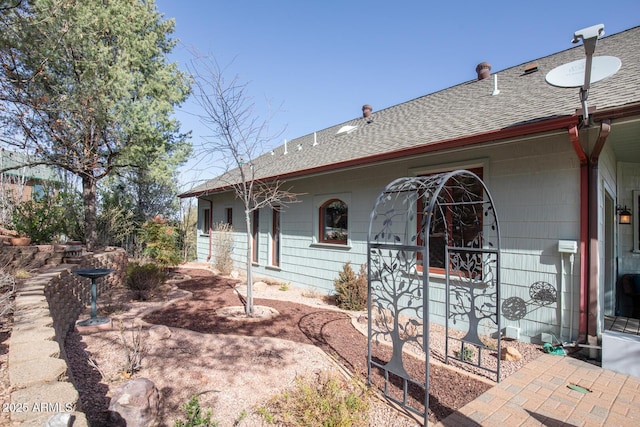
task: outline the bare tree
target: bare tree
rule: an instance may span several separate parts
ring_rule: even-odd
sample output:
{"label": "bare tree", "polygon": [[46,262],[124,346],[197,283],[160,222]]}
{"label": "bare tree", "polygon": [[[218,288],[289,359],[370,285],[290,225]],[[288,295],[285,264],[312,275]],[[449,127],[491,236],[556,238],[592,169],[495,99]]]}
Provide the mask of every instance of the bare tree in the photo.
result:
{"label": "bare tree", "polygon": [[297,194],[283,187],[284,182],[275,179],[261,178],[261,170],[265,165],[265,155],[259,160],[269,142],[274,140],[278,135],[269,135],[269,119],[261,120],[254,112],[254,105],[247,94],[247,84],[239,82],[237,76],[229,81],[225,80],[223,71],[214,60],[201,60],[196,63],[192,62],[191,71],[194,81],[194,97],[203,111],[200,120],[212,133],[205,144],[204,150],[210,154],[215,153],[222,158],[225,170],[216,180],[219,184],[219,188],[232,190],[243,204],[245,216],[247,245],[246,258],[247,293],[246,298],[246,313],[248,317],[253,314],[252,275],[252,267],[251,263],[253,247],[252,228],[252,213],[264,207],[281,208],[286,205],[297,201]]}

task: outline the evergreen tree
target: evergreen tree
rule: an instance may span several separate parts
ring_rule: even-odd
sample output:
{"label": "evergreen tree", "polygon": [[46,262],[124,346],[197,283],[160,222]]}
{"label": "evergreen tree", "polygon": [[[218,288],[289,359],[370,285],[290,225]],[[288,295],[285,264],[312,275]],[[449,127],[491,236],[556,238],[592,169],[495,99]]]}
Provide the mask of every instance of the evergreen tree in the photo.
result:
{"label": "evergreen tree", "polygon": [[153,0],[23,0],[0,0],[0,142],[27,152],[37,158],[34,164],[46,164],[62,168],[79,177],[82,182],[83,194],[85,236],[87,245],[92,248],[96,241],[96,201],[97,183],[119,167],[145,168],[157,161],[169,159],[176,153],[188,152],[187,135],[181,134],[178,122],[172,118],[173,108],[185,100],[190,90],[189,79],[173,64],[168,62],[166,56],[176,43],[168,37],[174,29],[174,20],[163,20]]}

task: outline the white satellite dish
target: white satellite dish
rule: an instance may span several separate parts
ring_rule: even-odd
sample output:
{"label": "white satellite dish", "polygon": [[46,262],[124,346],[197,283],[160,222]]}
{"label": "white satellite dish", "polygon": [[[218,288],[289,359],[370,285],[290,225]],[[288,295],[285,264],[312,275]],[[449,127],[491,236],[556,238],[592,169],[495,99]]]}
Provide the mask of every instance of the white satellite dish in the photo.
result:
{"label": "white satellite dish", "polygon": [[[580,59],[557,67],[547,73],[545,79],[547,83],[553,86],[566,88],[577,87],[582,87],[585,83],[585,75],[586,59]],[[603,80],[615,74],[621,67],[621,60],[616,57],[610,56],[598,56],[592,58],[591,73],[590,84]]]}

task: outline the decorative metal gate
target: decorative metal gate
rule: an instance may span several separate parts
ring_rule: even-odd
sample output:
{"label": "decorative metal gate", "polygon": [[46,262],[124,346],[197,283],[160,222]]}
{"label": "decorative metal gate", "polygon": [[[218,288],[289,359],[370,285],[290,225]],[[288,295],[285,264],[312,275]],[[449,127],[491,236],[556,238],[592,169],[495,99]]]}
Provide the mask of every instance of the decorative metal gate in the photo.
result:
{"label": "decorative metal gate", "polygon": [[[430,318],[445,326],[446,343],[443,355],[438,356],[447,363],[471,363],[477,368],[494,373],[499,381],[500,341],[499,291],[499,234],[498,221],[490,194],[483,182],[475,173],[465,170],[419,177],[401,178],[390,183],[378,197],[370,218],[368,245],[369,296],[368,301],[368,383],[381,388],[387,398],[424,418],[424,425],[428,423],[429,392]],[[496,352],[498,357],[482,357],[483,352]],[[489,367],[483,361],[488,359],[492,361]]]}

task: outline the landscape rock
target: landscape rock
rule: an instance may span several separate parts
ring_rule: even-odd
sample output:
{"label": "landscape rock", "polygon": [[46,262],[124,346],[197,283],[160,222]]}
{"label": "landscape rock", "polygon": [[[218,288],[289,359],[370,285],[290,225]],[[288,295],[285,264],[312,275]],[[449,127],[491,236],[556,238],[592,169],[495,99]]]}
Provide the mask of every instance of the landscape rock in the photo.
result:
{"label": "landscape rock", "polygon": [[257,281],[253,283],[253,290],[259,292],[264,291],[268,288],[268,284],[264,282],[260,281]]}
{"label": "landscape rock", "polygon": [[519,361],[523,358],[521,354],[516,348],[512,347],[505,347],[501,349],[501,360],[508,361]]}
{"label": "landscape rock", "polygon": [[49,418],[44,427],[67,427],[71,426],[71,413],[58,413]]}
{"label": "landscape rock", "polygon": [[171,336],[171,331],[168,326],[162,325],[153,325],[149,330],[149,332],[150,338],[158,340],[165,340],[170,338]]}
{"label": "landscape rock", "polygon": [[17,237],[19,235],[17,231],[7,229],[1,226],[0,227],[0,235],[13,237]]}
{"label": "landscape rock", "polygon": [[140,427],[148,427],[154,425],[158,416],[159,406],[159,393],[153,382],[146,378],[139,378],[122,383],[114,392],[109,405],[110,416],[113,426]]}

